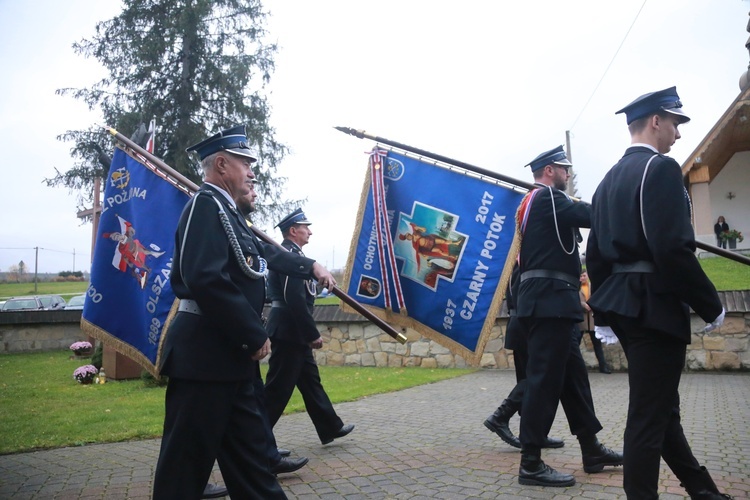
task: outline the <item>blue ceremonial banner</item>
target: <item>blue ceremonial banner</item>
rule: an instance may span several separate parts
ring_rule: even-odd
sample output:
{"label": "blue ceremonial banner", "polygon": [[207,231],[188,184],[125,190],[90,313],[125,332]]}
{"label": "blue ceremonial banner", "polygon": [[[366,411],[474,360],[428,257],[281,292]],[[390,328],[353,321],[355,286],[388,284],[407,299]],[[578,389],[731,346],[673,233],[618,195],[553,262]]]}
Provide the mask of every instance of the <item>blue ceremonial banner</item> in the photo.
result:
{"label": "blue ceremonial banner", "polygon": [[363,191],[344,282],[349,294],[385,321],[405,327],[410,327],[464,357],[469,363],[478,363],[500,308],[519,245],[515,241],[515,213],[526,191],[443,164],[433,164],[389,150],[375,148],[370,156],[368,174]]}
{"label": "blue ceremonial banner", "polygon": [[186,190],[176,186],[163,174],[139,156],[132,156],[122,149],[116,147],[106,184],[95,246],[90,285],[88,289],[81,322],[83,331],[113,347],[117,351],[136,361],[155,376],[159,344],[165,323],[175,300],[169,281],[173,257],[175,232],[181,212],[189,198]]}

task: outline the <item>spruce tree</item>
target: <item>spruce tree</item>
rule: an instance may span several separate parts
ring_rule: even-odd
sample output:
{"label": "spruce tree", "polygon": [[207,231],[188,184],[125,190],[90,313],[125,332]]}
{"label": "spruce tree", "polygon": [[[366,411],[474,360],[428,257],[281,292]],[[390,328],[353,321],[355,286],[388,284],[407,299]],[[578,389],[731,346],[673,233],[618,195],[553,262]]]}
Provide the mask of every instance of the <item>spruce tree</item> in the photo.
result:
{"label": "spruce tree", "polygon": [[[259,182],[259,217],[275,217],[289,205],[278,201],[285,179],[275,176],[276,167],[288,149],[275,139],[275,131],[269,122],[270,109],[266,98],[262,92],[274,68],[275,44],[266,43],[264,25],[267,15],[259,0],[123,0],[123,10],[118,16],[97,24],[94,36],[74,44],[73,49],[79,55],[96,58],[108,72],[108,76],[88,88],[59,88],[58,94],[82,100],[92,109],[102,112],[104,123],[129,136],[142,124],[156,117],[157,131],[154,153],[171,166],[198,184],[201,176],[197,161],[185,153],[185,148],[222,129],[245,123],[249,141],[258,154],[255,172]],[[102,152],[111,155],[113,140],[96,124],[85,130],[69,130],[57,138],[75,143],[70,154],[77,160],[73,167],[47,180],[47,185],[60,186],[79,191],[81,200],[90,201],[94,177],[106,177],[105,161],[99,161]]]}

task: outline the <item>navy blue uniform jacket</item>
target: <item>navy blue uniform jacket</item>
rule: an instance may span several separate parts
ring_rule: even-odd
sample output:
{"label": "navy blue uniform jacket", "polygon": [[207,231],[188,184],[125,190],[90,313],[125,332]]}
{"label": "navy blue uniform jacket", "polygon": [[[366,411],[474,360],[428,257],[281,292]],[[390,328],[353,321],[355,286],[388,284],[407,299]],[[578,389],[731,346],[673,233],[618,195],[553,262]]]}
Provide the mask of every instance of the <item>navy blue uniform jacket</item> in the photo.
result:
{"label": "navy blue uniform jacket", "polygon": [[[272,307],[270,312],[266,329],[270,338],[302,344],[307,344],[319,338],[320,335],[312,315],[314,308],[315,294],[308,291],[308,285],[314,292],[314,286],[310,281],[292,277],[279,272],[271,271],[269,275],[268,293],[271,300],[286,303],[284,307]],[[296,255],[301,254],[301,249],[294,243],[285,239],[282,243],[283,247]]]}
{"label": "navy blue uniform jacket", "polygon": [[[244,218],[221,193],[204,184],[183,210],[176,234],[176,243],[170,282],[177,298],[195,300],[201,310],[201,315],[181,312],[177,314],[169,327],[163,346],[161,373],[173,377],[195,380],[220,381],[243,380],[256,376],[257,367],[250,357],[265,344],[267,337],[261,317],[265,296],[265,280],[251,278],[244,274],[232,250],[219,216],[219,208],[212,197],[219,201],[227,215],[241,248],[243,259],[252,261],[251,268],[259,271],[259,256],[267,260],[269,269],[278,269],[287,274],[302,277],[310,277],[314,261],[261,242],[251,233]],[[185,238],[187,221],[193,204],[195,205],[182,255],[182,243]]]}
{"label": "navy blue uniform jacket", "polygon": [[569,255],[561,248],[555,225],[550,190],[545,186],[540,188],[529,209],[528,222],[522,240],[520,252],[520,274],[530,270],[548,270],[562,272],[570,276],[575,285],[558,279],[544,278],[531,278],[520,282],[516,299],[518,317],[555,318],[564,318],[579,322],[583,320],[583,312],[579,295],[579,281],[581,266],[578,250],[579,227],[590,227],[590,205],[583,202],[573,202],[562,192],[552,187],[557,225],[564,250],[572,251]]}
{"label": "navy blue uniform jacket", "polygon": [[[641,183],[646,164],[655,153],[651,149],[641,146],[627,148],[624,156],[606,175],[598,187],[593,198],[592,228],[588,238],[586,258],[588,272],[592,285],[592,294],[588,304],[594,309],[596,325],[607,324],[599,313],[616,313],[626,317],[639,318],[643,327],[658,330],[679,338],[686,343],[690,342],[689,306],[707,322],[713,321],[723,310],[715,288],[703,271],[694,253],[696,248],[691,218],[690,203],[684,188],[681,169],[675,159],[659,154],[651,162],[643,187],[643,220],[645,236],[641,218]],[[656,273],[612,273],[612,263],[631,263],[638,261],[647,261],[655,263]]]}

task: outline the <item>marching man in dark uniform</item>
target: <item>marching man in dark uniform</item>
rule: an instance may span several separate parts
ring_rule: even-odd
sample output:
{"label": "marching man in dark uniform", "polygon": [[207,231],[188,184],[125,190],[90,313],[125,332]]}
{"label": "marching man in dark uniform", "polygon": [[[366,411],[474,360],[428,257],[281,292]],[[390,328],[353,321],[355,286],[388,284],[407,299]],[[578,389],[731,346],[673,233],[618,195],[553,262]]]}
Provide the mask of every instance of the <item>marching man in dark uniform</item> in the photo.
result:
{"label": "marching man in dark uniform", "polygon": [[640,97],[616,113],[625,113],[632,143],[618,163],[607,174],[593,196],[592,228],[587,245],[587,268],[593,286],[589,305],[594,309],[597,336],[604,339],[618,337],[627,356],[630,396],[624,443],[624,489],[629,499],[648,500],[657,498],[660,457],[664,459],[693,499],[727,498],[719,493],[709,474],[694,458],[681,426],[678,387],[691,334],[689,306],[708,323],[707,331],[720,326],[724,318],[724,311],[715,288],[702,270],[694,253],[696,249],[689,197],[684,189],[681,168],[675,160],[665,155],[680,136],[678,125],[687,122],[675,86]]}
{"label": "marching man in dark uniform", "polygon": [[[506,292],[506,300],[509,316],[505,335],[504,348],[512,351],[517,383],[500,405],[484,422],[485,427],[495,433],[508,444],[516,448],[521,448],[521,443],[518,437],[513,434],[509,426],[509,421],[515,413],[521,413],[523,398],[526,388],[526,367],[528,359],[528,352],[526,334],[516,314],[516,302],[515,295],[517,294],[520,275],[517,263],[513,269],[511,279]],[[564,446],[564,440],[548,437],[541,448],[560,448]]]}
{"label": "marching man in dark uniform", "polygon": [[[265,397],[264,382],[260,370],[260,361],[254,361],[256,368],[256,376],[254,379],[254,385],[257,397],[264,420],[264,427],[267,435],[268,447],[268,455],[270,462],[272,472],[276,475],[294,472],[305,466],[309,460],[307,457],[291,457],[291,450],[282,449],[278,448],[265,404]],[[238,211],[247,217],[251,215],[256,209],[257,193],[252,185],[251,190],[247,196],[241,196],[235,199]],[[249,220],[247,225],[252,226]]]}
{"label": "marching man in dark uniform", "polygon": [[[266,403],[270,422],[273,427],[281,416],[296,386],[302,395],[307,412],[315,427],[321,442],[325,444],[350,433],[354,428],[353,424],[345,425],[335,411],[331,402],[322,385],[318,368],[312,350],[323,347],[323,341],[312,316],[316,292],[315,281],[301,279],[282,272],[270,271],[269,276],[268,293],[272,303],[266,328],[273,345],[265,387]],[[283,234],[282,246],[297,255],[303,255],[302,247],[307,244],[312,233],[309,227],[311,223],[300,208],[285,217],[277,226]]]}
{"label": "marching man in dark uniform", "polygon": [[234,199],[248,194],[255,177],[251,165],[255,160],[248,146],[244,125],[221,132],[187,149],[199,154],[206,181],[185,207],[177,228],[175,253],[170,281],[176,296],[180,298],[179,309],[164,340],[160,373],[169,377],[165,403],[164,431],[155,475],[153,495],[155,499],[199,499],[217,459],[230,496],[237,498],[287,498],[270,469],[266,432],[254,387],[257,368],[254,362],[268,355],[270,345],[260,317],[264,301],[267,265],[301,278],[315,277],[326,286],[336,285],[328,270],[311,260],[270,246],[263,246],[250,231],[236,207]]}
{"label": "marching man in dark uniform", "polygon": [[569,170],[571,166],[561,146],[538,155],[530,164],[537,188],[526,195],[519,208],[517,219],[522,238],[519,261],[521,275],[517,301],[517,316],[527,334],[528,358],[526,370],[527,384],[522,405],[520,428],[522,455],[519,476],[519,484],[549,486],[569,486],[576,483],[572,475],[560,473],[542,462],[541,454],[556,413],[558,402],[562,403],[572,435],[576,435],[581,447],[584,471],[588,473],[600,472],[606,466],[622,465],[622,455],[601,445],[595,435],[603,428],[595,414],[587,370],[580,351],[576,325],[584,319],[579,293],[581,265],[577,246],[581,238],[578,228],[590,226],[590,205],[573,202],[564,192],[570,175]]}

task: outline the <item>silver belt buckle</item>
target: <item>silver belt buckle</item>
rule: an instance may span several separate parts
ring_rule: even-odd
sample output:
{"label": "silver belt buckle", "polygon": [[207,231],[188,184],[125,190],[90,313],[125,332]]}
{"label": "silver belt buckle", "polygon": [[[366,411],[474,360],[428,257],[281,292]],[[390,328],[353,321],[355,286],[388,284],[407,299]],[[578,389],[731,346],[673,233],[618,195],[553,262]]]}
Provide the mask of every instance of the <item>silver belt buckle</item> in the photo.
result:
{"label": "silver belt buckle", "polygon": [[201,315],[202,314],[201,310],[196,301],[189,299],[181,299],[179,303],[178,310],[180,312],[184,312],[197,315]]}

